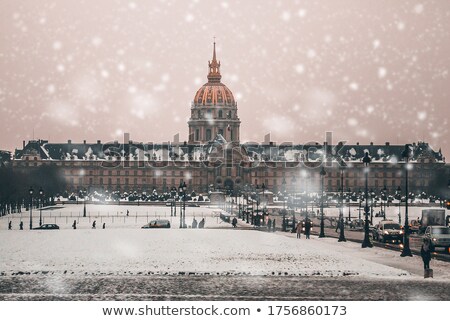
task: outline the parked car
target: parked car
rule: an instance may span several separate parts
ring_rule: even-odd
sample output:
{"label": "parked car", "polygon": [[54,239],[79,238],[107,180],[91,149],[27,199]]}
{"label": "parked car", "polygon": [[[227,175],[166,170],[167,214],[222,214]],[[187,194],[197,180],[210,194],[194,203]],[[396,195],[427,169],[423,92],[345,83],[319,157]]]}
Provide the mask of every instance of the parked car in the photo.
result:
{"label": "parked car", "polygon": [[364,220],[362,219],[355,219],[351,221],[349,225],[351,229],[360,228],[364,227]]}
{"label": "parked car", "polygon": [[168,220],[153,220],[147,224],[141,227],[144,229],[153,228],[170,228],[171,226],[170,221]]}
{"label": "parked car", "polygon": [[409,229],[410,233],[419,233],[420,227],[420,221],[416,220],[411,220],[410,222]]}
{"label": "parked car", "polygon": [[373,238],[376,240],[384,243],[388,241],[397,242],[401,243],[403,240],[403,234],[404,232],[399,224],[391,220],[383,220],[378,223],[375,227],[373,231]]}
{"label": "parked car", "polygon": [[59,226],[55,224],[44,224],[38,227],[32,229],[34,230],[52,230],[59,229]]}
{"label": "parked car", "polygon": [[199,207],[201,206],[195,203],[186,203],[186,207]]}
{"label": "parked car", "polygon": [[445,226],[428,226],[425,231],[424,236],[424,238],[426,238],[430,240],[431,248],[433,250],[437,247],[442,247],[446,249],[446,252],[448,252],[450,245],[450,228]]}

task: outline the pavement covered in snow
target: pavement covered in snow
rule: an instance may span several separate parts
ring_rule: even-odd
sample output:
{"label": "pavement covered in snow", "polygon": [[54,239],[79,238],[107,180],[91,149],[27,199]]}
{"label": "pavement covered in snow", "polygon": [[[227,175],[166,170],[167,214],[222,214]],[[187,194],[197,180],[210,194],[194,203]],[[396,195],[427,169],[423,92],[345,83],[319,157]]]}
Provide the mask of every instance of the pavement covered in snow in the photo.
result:
{"label": "pavement covered in snow", "polygon": [[[99,208],[95,216],[91,208],[90,217],[74,218],[75,209],[82,211],[82,205],[53,210],[52,218],[49,211],[45,211],[48,220],[53,220],[62,225],[60,230],[40,231],[19,230],[15,228],[10,231],[5,228],[5,223],[10,217],[1,218],[0,241],[1,254],[0,271],[4,286],[15,284],[12,291],[24,291],[20,288],[35,279],[36,284],[47,284],[36,289],[38,295],[41,291],[52,293],[54,287],[63,289],[66,282],[72,284],[77,281],[96,284],[105,277],[114,283],[116,288],[126,278],[158,277],[159,283],[165,277],[216,277],[215,282],[221,283],[220,277],[281,278],[309,278],[315,282],[320,278],[331,279],[334,283],[337,279],[366,280],[380,284],[392,282],[412,282],[420,288],[422,282],[431,288],[433,282],[440,287],[450,285],[450,274],[449,263],[433,260],[431,264],[435,275],[434,280],[423,280],[421,257],[401,258],[398,253],[381,248],[362,249],[359,243],[339,243],[333,238],[318,239],[315,235],[309,240],[295,238],[295,234],[279,232],[273,233],[251,229],[245,222],[239,221],[240,228],[233,229],[230,224],[221,221],[211,212],[215,209],[191,208],[187,210],[186,221],[189,225],[195,215],[198,221],[202,216],[206,219],[205,229],[178,229],[179,217],[174,218],[173,229],[140,229],[148,217],[141,215],[148,210],[143,207],[141,212],[130,210],[128,218],[123,208],[113,217],[114,207]],[[92,229],[90,223],[94,218],[98,221],[108,221],[107,229]],[[167,211],[170,220],[170,208],[153,208],[156,214],[149,214],[151,219]],[[79,227],[75,231],[69,227],[73,218],[79,220]],[[12,289],[3,287],[0,294]],[[117,296],[121,293],[120,287],[115,289]],[[109,215],[103,215],[105,208],[109,210]],[[25,228],[28,221],[24,212]],[[16,299],[15,295],[2,298]],[[65,221],[71,210],[73,215]],[[66,293],[60,289],[57,293]]]}

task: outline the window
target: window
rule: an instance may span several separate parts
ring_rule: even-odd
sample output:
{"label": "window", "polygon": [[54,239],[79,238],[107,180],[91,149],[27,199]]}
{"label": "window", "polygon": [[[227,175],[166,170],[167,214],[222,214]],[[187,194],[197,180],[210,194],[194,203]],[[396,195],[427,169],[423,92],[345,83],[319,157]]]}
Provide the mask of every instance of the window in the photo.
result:
{"label": "window", "polygon": [[223,129],[219,128],[221,129],[218,129],[218,133],[223,136]]}
{"label": "window", "polygon": [[212,137],[211,130],[212,129],[206,129],[206,140],[209,141],[211,140],[211,135]]}
{"label": "window", "polygon": [[199,129],[196,129],[195,132],[195,140],[198,141],[200,140],[200,133]]}
{"label": "window", "polygon": [[223,118],[223,111],[221,110],[219,110],[218,115],[219,118]]}

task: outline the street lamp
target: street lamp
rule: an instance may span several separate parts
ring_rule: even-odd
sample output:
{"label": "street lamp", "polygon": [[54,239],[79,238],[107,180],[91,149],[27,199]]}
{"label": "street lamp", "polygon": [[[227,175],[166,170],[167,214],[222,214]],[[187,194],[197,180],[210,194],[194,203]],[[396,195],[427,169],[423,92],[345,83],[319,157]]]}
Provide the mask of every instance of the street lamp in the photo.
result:
{"label": "street lamp", "polygon": [[409,256],[411,257],[412,255],[409,245],[409,233],[408,210],[408,197],[409,199],[408,192],[408,171],[410,170],[408,160],[409,162],[410,151],[409,144],[406,144],[403,152],[402,155],[405,160],[405,194],[406,198],[405,201],[405,215],[404,232],[403,247],[402,252],[400,256],[402,257]]}
{"label": "street lamp", "polygon": [[32,215],[33,199],[33,195],[34,191],[32,187],[31,186],[29,190],[30,200],[30,230],[32,230]]}
{"label": "street lamp", "polygon": [[370,194],[369,192],[371,201],[370,204],[370,223],[373,224],[373,215],[374,199],[375,193],[372,188],[371,190],[370,188]]}
{"label": "street lamp", "polygon": [[326,172],[323,166],[324,165],[322,165],[320,173],[321,179],[321,206],[320,211],[321,209],[321,214],[320,231],[319,238],[323,238],[325,237],[324,226],[324,222],[323,203],[323,199],[324,181],[324,177],[326,174]]}
{"label": "street lamp", "polygon": [[296,227],[295,220],[296,202],[296,177],[294,174],[292,178],[293,190],[293,224],[292,231],[295,231],[295,225]]}
{"label": "street lamp", "polygon": [[170,206],[171,204],[171,216],[176,216],[176,202],[175,198],[176,194],[176,188],[172,186],[170,190],[171,197],[171,201]]}
{"label": "street lamp", "polygon": [[184,182],[180,182],[179,189],[180,194],[182,194],[183,200],[183,208],[180,215],[180,228],[184,228],[185,226],[185,203],[186,189],[187,187],[185,182],[183,181]]}
{"label": "street lamp", "polygon": [[44,192],[43,191],[41,187],[39,191],[40,208],[40,215],[39,226],[43,225],[42,224],[42,201]]}
{"label": "street lamp", "polygon": [[401,188],[399,185],[397,189],[397,194],[399,198],[399,203],[398,216],[399,224],[401,224]]}
{"label": "street lamp", "polygon": [[340,200],[341,202],[339,219],[340,225],[340,233],[339,237],[338,242],[346,242],[346,239],[344,233],[344,215],[343,211],[344,201],[343,187],[344,187],[343,183],[344,175],[344,170],[345,169],[341,168],[341,191]]}
{"label": "street lamp", "polygon": [[266,202],[267,204],[265,197],[265,191],[266,187],[264,182],[262,185],[263,195],[263,200],[264,204],[263,202],[262,219],[262,225],[265,226],[265,222],[266,208]]}
{"label": "street lamp", "polygon": [[364,207],[365,214],[364,235],[364,239],[362,244],[362,248],[364,248],[369,247],[369,248],[373,247],[373,245],[370,241],[369,236],[369,215],[368,194],[368,177],[369,167],[371,160],[368,153],[367,151],[363,159],[365,178],[365,209]]}
{"label": "street lamp", "polygon": [[348,188],[348,194],[349,192],[348,199],[348,207],[349,211],[348,212],[348,222],[350,225],[351,219],[351,211],[350,207],[351,203],[350,205],[352,199],[350,198],[352,197],[351,194],[351,190],[352,189]]}
{"label": "street lamp", "polygon": [[286,181],[284,176],[282,181],[283,195],[283,201],[282,224],[282,231],[285,232],[286,232],[286,195],[285,197],[286,191]]}
{"label": "street lamp", "polygon": [[380,204],[382,204],[381,208],[383,209],[383,198],[386,198],[386,202],[384,202],[383,219],[384,220],[386,220],[386,204],[388,201],[387,194],[387,190],[386,186],[384,186],[383,191],[382,200],[381,198],[382,203]]}
{"label": "street lamp", "polygon": [[88,190],[84,189],[84,193],[83,197],[84,196],[83,198],[84,202],[83,201],[84,205],[83,212],[83,217],[86,217],[86,201],[87,191]]}

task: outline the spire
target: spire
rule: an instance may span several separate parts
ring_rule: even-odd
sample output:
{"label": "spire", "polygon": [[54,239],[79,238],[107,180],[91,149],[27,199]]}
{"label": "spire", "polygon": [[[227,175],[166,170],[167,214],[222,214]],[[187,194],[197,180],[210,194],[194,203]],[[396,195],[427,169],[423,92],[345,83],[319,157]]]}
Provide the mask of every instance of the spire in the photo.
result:
{"label": "spire", "polygon": [[213,47],[213,56],[212,61],[208,61],[209,71],[208,77],[208,82],[220,82],[221,78],[220,69],[220,61],[218,62],[216,58],[216,50],[215,46],[216,44],[214,40]]}

